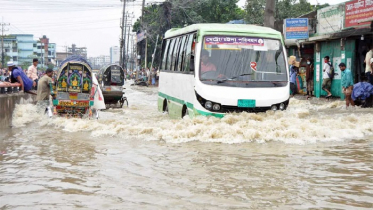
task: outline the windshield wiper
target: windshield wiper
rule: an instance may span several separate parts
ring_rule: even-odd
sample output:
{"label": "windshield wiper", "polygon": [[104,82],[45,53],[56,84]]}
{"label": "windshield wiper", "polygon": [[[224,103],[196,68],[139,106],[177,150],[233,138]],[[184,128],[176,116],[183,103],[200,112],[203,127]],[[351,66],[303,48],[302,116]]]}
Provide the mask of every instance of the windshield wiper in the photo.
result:
{"label": "windshield wiper", "polygon": [[232,80],[237,78],[241,76],[253,75],[251,74],[253,73],[247,73],[243,74],[236,76],[233,77],[228,79],[219,80],[218,79],[217,84],[223,83],[228,80]]}

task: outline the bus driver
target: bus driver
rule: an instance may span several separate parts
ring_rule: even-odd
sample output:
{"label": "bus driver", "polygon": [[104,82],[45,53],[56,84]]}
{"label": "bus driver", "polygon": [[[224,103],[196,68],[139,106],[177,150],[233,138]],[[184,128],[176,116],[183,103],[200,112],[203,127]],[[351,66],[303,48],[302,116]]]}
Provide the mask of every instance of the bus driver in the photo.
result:
{"label": "bus driver", "polygon": [[212,63],[209,61],[209,52],[206,50],[202,50],[201,55],[201,72],[202,74],[207,72],[210,71],[216,71],[216,66]]}

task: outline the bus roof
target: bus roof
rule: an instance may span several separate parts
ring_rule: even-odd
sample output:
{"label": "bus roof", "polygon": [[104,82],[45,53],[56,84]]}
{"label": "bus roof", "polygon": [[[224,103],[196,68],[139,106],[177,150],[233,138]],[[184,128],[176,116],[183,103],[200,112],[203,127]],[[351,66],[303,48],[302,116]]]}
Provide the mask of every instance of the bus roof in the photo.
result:
{"label": "bus roof", "polygon": [[175,28],[168,30],[165,34],[165,38],[167,38],[177,36],[188,33],[196,31],[201,32],[204,34],[207,33],[239,33],[239,34],[243,33],[260,35],[262,34],[266,36],[282,37],[280,32],[270,28],[261,26],[245,24],[194,24],[183,28]]}

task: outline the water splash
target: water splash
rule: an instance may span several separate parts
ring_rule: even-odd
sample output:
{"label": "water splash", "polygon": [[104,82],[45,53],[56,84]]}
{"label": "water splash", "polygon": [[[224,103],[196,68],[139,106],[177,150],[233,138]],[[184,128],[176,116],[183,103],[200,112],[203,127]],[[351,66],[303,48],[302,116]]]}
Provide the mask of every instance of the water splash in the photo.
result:
{"label": "water splash", "polygon": [[127,94],[130,104],[130,108],[108,110],[100,113],[101,118],[98,120],[55,118],[50,119],[33,105],[29,104],[17,106],[13,116],[13,126],[18,127],[24,126],[28,123],[36,122],[41,126],[47,126],[56,129],[61,129],[67,132],[89,132],[93,138],[101,138],[105,136],[116,136],[125,139],[134,137],[146,140],[162,140],[167,142],[176,143],[194,141],[227,143],[229,144],[249,142],[256,142],[263,143],[271,141],[278,141],[290,144],[299,144],[334,141],[342,141],[348,139],[364,138],[373,134],[371,123],[373,116],[369,109],[343,110],[343,101],[328,102],[316,99],[311,101],[291,99],[288,110],[275,112],[271,111],[264,113],[241,113],[229,114],[221,118],[199,116],[193,119],[187,117],[178,120],[170,119],[167,115],[158,112],[156,107],[157,93],[155,88],[135,87],[127,89]]}

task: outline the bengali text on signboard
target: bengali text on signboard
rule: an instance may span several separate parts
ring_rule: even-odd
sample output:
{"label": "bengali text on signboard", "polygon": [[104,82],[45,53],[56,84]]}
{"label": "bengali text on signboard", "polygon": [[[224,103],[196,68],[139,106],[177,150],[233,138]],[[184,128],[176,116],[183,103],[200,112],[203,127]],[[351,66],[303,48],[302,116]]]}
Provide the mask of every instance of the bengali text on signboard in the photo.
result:
{"label": "bengali text on signboard", "polygon": [[206,36],[205,39],[205,45],[249,45],[260,46],[264,46],[264,39],[252,37],[248,37],[228,36]]}
{"label": "bengali text on signboard", "polygon": [[333,5],[317,10],[317,22],[318,20],[317,27],[317,31],[318,35],[329,34],[341,31],[343,29],[344,13],[344,9],[340,9],[339,5]]}
{"label": "bengali text on signboard", "polygon": [[345,28],[352,27],[357,27],[370,25],[370,21],[372,21],[373,15],[373,0],[353,0],[355,1],[347,2],[345,4]]}
{"label": "bengali text on signboard", "polygon": [[285,36],[286,39],[308,39],[309,37],[308,22],[308,18],[293,18],[291,19],[286,19],[285,22],[285,27],[286,31]]}

